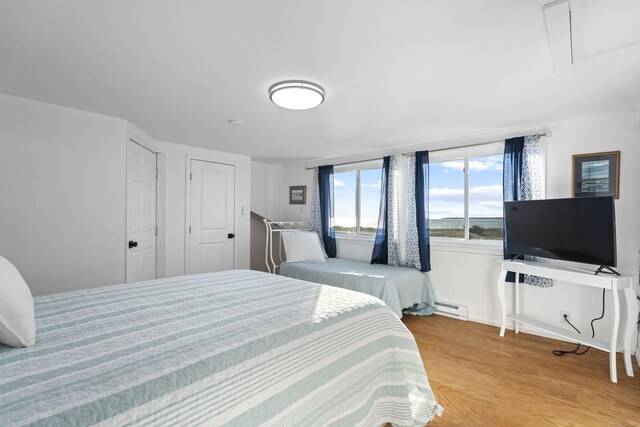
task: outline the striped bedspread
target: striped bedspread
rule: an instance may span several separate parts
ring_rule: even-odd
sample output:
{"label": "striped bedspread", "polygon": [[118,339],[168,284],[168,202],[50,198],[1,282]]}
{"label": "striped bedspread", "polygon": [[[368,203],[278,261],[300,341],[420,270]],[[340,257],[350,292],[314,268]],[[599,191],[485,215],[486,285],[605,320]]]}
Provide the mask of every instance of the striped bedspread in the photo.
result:
{"label": "striped bedspread", "polygon": [[18,350],[0,345],[0,425],[84,426],[89,425],[151,425],[310,426],[314,425],[375,426],[390,423],[400,426],[428,424],[437,408],[415,341],[406,328],[379,299],[355,292],[252,271],[239,270],[202,275],[188,276],[100,288],[36,298],[36,347]]}

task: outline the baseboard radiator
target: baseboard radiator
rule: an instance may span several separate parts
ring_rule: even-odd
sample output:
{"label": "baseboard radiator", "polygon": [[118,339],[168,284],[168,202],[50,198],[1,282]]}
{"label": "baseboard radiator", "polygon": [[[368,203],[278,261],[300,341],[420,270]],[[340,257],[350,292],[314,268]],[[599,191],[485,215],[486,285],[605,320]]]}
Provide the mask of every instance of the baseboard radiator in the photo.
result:
{"label": "baseboard radiator", "polygon": [[450,303],[441,301],[435,301],[436,310],[435,314],[458,319],[468,321],[468,307],[454,303]]}

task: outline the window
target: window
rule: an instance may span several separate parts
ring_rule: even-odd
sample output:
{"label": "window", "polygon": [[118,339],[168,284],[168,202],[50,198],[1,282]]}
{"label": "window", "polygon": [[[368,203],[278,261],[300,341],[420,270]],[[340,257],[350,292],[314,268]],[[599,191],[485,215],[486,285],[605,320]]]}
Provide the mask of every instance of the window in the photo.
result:
{"label": "window", "polygon": [[334,176],[334,196],[335,232],[353,235],[375,236],[377,229],[379,212],[382,171],[382,160],[335,167]]}
{"label": "window", "polygon": [[467,241],[501,241],[503,237],[503,194],[502,190],[503,148],[502,144],[492,144],[473,148],[447,150],[431,154],[429,178],[429,212],[430,236],[434,238],[463,239]]}

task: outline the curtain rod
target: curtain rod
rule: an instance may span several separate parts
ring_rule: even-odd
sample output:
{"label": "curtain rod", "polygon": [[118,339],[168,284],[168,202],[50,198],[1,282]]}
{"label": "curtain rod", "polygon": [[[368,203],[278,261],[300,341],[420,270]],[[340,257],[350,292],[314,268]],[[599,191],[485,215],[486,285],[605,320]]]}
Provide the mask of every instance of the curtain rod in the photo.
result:
{"label": "curtain rod", "polygon": [[[477,143],[458,146],[444,148],[431,150],[427,150],[431,153],[450,150],[456,149],[467,148],[483,145],[487,145],[493,143],[499,142],[502,140],[497,140],[493,141],[489,141]],[[338,163],[332,165],[334,166],[338,166],[354,164],[363,163],[381,159],[381,158],[385,156],[379,157],[362,160],[346,162]],[[548,132],[538,134],[528,135],[526,136],[552,137],[552,131],[546,131]],[[311,170],[315,169],[315,167],[305,167],[306,170]],[[410,154],[413,152],[402,153],[403,157]]]}

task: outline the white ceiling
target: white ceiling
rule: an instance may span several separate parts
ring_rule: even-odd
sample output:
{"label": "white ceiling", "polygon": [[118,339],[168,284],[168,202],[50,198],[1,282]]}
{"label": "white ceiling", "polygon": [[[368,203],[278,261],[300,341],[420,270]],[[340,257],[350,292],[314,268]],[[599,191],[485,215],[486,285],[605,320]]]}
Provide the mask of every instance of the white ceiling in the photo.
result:
{"label": "white ceiling", "polygon": [[[640,0],[572,0],[575,65],[553,73],[542,6],[550,0],[404,0],[400,1],[344,0],[307,1],[299,0],[170,1],[162,0],[0,0],[0,92],[128,119],[157,139],[248,155],[264,161],[284,163],[368,152],[391,147],[463,137],[636,108],[640,105]],[[270,103],[266,91],[276,81],[301,78],[323,85],[328,98],[318,109],[289,112]],[[228,119],[244,119],[244,127],[229,126]]]}

